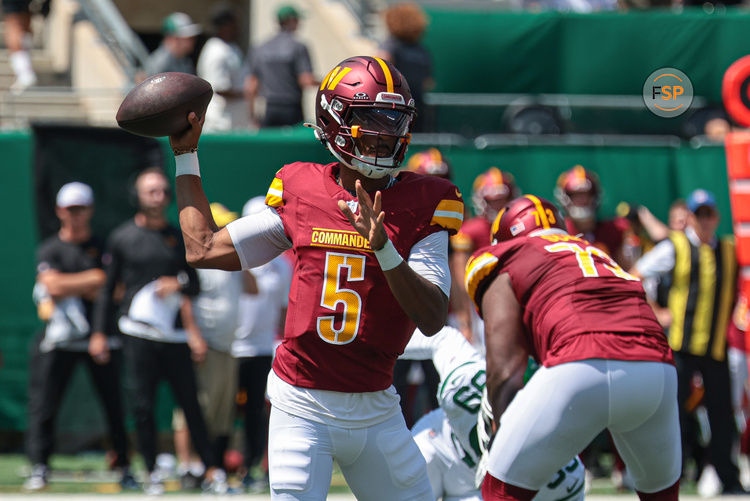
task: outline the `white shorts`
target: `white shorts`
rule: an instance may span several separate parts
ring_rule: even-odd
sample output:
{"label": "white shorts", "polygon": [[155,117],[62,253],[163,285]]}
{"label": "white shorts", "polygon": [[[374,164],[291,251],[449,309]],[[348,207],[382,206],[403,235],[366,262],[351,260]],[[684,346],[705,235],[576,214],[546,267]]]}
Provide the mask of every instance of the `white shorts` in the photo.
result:
{"label": "white shorts", "polygon": [[532,490],[540,490],[554,474],[604,429],[608,429],[632,477],[637,491],[649,493],[656,492],[671,486],[679,479],[681,468],[681,448],[677,401],[677,376],[674,366],[656,362],[633,362],[594,359],[563,364],[549,368],[542,367],[515,397],[501,418],[499,429],[490,451],[488,471],[497,479],[513,485]]}
{"label": "white shorts", "polygon": [[272,406],[269,431],[269,476],[272,500],[325,500],[329,491],[334,458],[338,464],[351,490],[359,501],[433,501],[434,497],[428,480],[425,461],[406,426],[403,416],[399,413],[380,423],[361,428],[345,428],[329,425],[292,415]]}
{"label": "white shorts", "polygon": [[[423,416],[412,428],[414,438],[427,463],[427,472],[435,497],[444,501],[482,501],[481,491],[474,487],[476,466],[472,459],[463,449],[456,436],[457,431],[452,429],[443,409],[438,408]],[[552,501],[564,499],[568,501],[580,501],[584,499],[585,469],[578,458],[574,458],[550,478],[535,496],[534,501]]]}

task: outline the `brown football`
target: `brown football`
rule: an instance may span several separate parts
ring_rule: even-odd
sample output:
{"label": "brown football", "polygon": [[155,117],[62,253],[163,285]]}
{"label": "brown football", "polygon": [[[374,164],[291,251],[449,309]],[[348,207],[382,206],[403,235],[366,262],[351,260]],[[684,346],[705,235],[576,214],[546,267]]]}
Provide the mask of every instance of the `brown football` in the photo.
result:
{"label": "brown football", "polygon": [[192,110],[200,119],[204,114],[213,94],[210,83],[192,74],[173,72],[167,72],[151,76],[131,90],[120,105],[116,118],[120,127],[134,134],[152,137],[171,136],[189,129],[187,117]]}

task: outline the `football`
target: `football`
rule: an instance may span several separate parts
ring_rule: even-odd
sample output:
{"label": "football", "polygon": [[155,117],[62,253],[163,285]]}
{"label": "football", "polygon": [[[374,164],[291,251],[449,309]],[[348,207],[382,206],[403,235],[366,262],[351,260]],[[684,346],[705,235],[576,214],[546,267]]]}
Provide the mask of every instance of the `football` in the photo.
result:
{"label": "football", "polygon": [[116,118],[118,125],[129,132],[142,136],[157,137],[174,135],[189,129],[188,114],[193,110],[199,118],[203,116],[214,92],[209,82],[191,74],[175,72],[167,72],[151,76],[131,90],[120,105]]}

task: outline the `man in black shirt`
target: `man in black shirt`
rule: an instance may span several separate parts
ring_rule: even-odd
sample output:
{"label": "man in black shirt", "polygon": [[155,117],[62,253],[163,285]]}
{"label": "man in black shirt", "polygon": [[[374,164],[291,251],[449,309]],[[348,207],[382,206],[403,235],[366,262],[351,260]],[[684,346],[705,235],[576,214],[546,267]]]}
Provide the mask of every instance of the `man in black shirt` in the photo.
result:
{"label": "man in black shirt", "polygon": [[[144,486],[147,494],[161,494],[164,490],[161,478],[154,474],[157,442],[154,412],[157,385],[162,378],[167,380],[179,406],[183,409],[194,446],[207,469],[207,487],[216,492],[226,491],[226,477],[224,472],[215,468],[205,422],[198,403],[193,361],[201,362],[205,356],[206,344],[193,320],[191,303],[188,297],[197,295],[199,289],[196,271],[186,264],[184,246],[180,230],[170,225],[164,215],[170,199],[169,183],[161,169],[145,169],[136,179],[135,186],[139,209],[134,218],[123,223],[111,234],[104,259],[107,280],[96,304],[93,329],[97,334],[103,331],[117,283],[124,285],[124,294],[117,316],[119,329],[124,334],[125,358],[133,388],[132,397],[139,448],[149,474]],[[102,342],[95,356],[107,357],[107,346]]]}
{"label": "man in black shirt", "polygon": [[48,461],[54,445],[54,421],[65,390],[75,367],[80,362],[85,363],[90,371],[94,385],[104,405],[110,435],[116,455],[113,465],[122,471],[122,486],[131,488],[135,483],[128,469],[127,440],[123,422],[120,383],[120,340],[116,338],[104,339],[104,345],[112,355],[105,358],[92,358],[88,352],[89,344],[98,342],[90,338],[90,317],[92,302],[104,283],[105,275],[101,267],[102,244],[91,232],[90,221],[93,214],[93,194],[90,186],[74,181],[63,186],[58,193],[56,201],[56,213],[61,223],[60,230],[41,244],[37,254],[38,270],[34,294],[40,316],[47,324],[33,345],[30,366],[30,374],[27,443],[28,456],[32,464],[32,473],[23,486],[29,491],[40,490],[47,485]]}

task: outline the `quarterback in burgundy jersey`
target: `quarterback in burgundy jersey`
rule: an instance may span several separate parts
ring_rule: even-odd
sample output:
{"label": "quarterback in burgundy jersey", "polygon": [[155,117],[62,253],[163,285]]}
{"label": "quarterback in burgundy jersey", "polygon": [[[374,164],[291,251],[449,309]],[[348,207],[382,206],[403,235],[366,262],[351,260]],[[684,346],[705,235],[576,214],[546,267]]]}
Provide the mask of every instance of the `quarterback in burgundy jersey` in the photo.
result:
{"label": "quarterback in burgundy jersey", "polygon": [[[298,162],[286,166],[277,173],[266,203],[277,210],[296,255],[284,340],[276,353],[274,369],[279,377],[296,386],[344,392],[366,392],[382,390],[390,387],[395,360],[407,344],[415,326],[398,304],[381,272],[368,241],[351,228],[350,223],[337,207],[337,199],[356,205],[356,198],[335,182],[339,169],[337,164],[322,165]],[[381,193],[385,216],[385,229],[399,254],[408,256],[411,248],[422,239],[439,231],[455,232],[460,222],[461,199],[454,185],[437,177],[401,172],[393,186]]]}
{"label": "quarterback in burgundy jersey", "polygon": [[450,279],[447,251],[449,237],[461,227],[464,203],[456,187],[447,180],[398,171],[405,155],[416,110],[405,78],[389,63],[377,57],[352,57],[336,65],[322,80],[316,98],[315,136],[337,161],[327,165],[299,162],[282,167],[268,189],[265,211],[242,218],[219,230],[212,219],[201,183],[196,150],[202,124],[194,113],[189,114],[191,129],[183,135],[169,138],[176,160],[178,202],[188,261],[196,267],[235,269],[257,267],[288,249],[293,249],[294,269],[284,336],[268,378],[267,391],[272,405],[269,426],[269,478],[272,500],[322,500],[327,498],[335,459],[358,500],[433,500],[425,462],[406,426],[392,382],[393,365],[416,327],[428,337],[442,329],[447,316]]}
{"label": "quarterback in burgundy jersey", "polygon": [[[531,499],[549,477],[600,432],[607,428],[626,464],[641,499],[677,499],[681,458],[676,392],[676,374],[669,345],[646,300],[640,281],[620,268],[605,252],[587,241],[566,233],[557,209],[549,201],[530,195],[513,200],[498,216],[492,227],[494,245],[475,252],[466,269],[466,287],[485,322],[488,395],[496,416],[502,415],[489,457],[488,470],[482,492],[485,500],[504,499]],[[528,355],[532,355],[542,366],[526,387],[520,389]]]}

